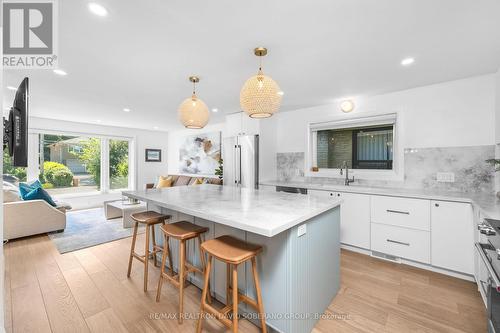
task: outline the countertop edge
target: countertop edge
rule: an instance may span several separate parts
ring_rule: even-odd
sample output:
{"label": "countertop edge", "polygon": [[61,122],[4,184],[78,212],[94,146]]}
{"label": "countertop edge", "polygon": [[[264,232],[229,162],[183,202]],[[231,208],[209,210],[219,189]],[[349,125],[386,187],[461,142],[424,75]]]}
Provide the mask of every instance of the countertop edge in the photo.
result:
{"label": "countertop edge", "polygon": [[[413,194],[411,189],[402,189],[409,192],[398,193],[397,189],[386,187],[363,187],[361,188],[338,185],[318,185],[310,183],[273,181],[264,181],[260,182],[261,185],[274,186],[283,186],[305,188],[310,190],[329,191],[336,191],[350,193],[385,196],[420,199],[431,200],[445,201],[471,204],[484,214],[493,219],[500,219],[500,202],[491,204],[498,207],[489,208],[477,199],[474,199],[473,195],[469,196],[465,195],[463,197],[461,193],[440,194],[424,193],[413,192]],[[388,193],[391,189],[397,190],[394,193]],[[493,197],[492,202],[496,201]]]}
{"label": "countertop edge", "polygon": [[195,210],[189,209],[165,202],[143,197],[131,191],[122,191],[122,195],[143,201],[148,202],[161,207],[173,210],[199,218],[221,224],[238,229],[267,237],[274,237],[282,232],[292,228],[301,223],[321,214],[322,214],[341,205],[343,199],[338,199],[323,208],[314,210],[314,211],[299,218],[274,229],[265,229],[254,227],[250,225],[237,222],[215,215],[207,217],[208,216]]}

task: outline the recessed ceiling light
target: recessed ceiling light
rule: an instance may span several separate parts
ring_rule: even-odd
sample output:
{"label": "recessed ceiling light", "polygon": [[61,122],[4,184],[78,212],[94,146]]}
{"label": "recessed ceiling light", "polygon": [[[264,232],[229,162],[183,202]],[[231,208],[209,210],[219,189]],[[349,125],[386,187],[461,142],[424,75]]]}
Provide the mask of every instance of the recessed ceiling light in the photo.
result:
{"label": "recessed ceiling light", "polygon": [[415,61],[415,59],[411,57],[407,58],[406,58],[401,61],[401,65],[406,66],[408,66],[414,63]]}
{"label": "recessed ceiling light", "polygon": [[217,113],[218,111],[218,109],[217,108],[213,108],[212,111],[212,112]]}
{"label": "recessed ceiling light", "polygon": [[18,89],[12,86],[7,86],[6,88],[10,90],[15,91]]}
{"label": "recessed ceiling light", "polygon": [[98,123],[101,123],[101,120],[99,119],[95,121]]}
{"label": "recessed ceiling light", "polygon": [[66,76],[67,74],[64,70],[58,69],[54,69],[53,72],[58,75],[62,76]]}
{"label": "recessed ceiling light", "polygon": [[88,6],[89,10],[94,14],[98,16],[104,17],[108,15],[108,12],[106,8],[101,5],[97,3],[92,2],[88,4]]}
{"label": "recessed ceiling light", "polygon": [[132,111],[128,108],[124,108],[123,111],[125,112],[129,112]]}
{"label": "recessed ceiling light", "polygon": [[284,94],[284,92],[283,91],[279,91],[277,94],[281,96],[285,95]]}

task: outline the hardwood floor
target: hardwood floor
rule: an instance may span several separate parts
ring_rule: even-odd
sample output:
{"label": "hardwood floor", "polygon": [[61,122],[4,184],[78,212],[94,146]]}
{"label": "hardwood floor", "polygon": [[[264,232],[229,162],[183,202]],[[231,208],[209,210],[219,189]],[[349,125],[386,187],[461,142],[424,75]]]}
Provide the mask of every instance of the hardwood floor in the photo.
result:
{"label": "hardwood floor", "polygon": [[[183,325],[179,326],[177,320],[164,318],[165,314],[177,312],[177,289],[167,283],[163,285],[161,303],[155,303],[156,285],[160,270],[150,265],[148,293],[143,293],[143,274],[141,265],[134,263],[131,278],[127,279],[127,264],[131,238],[124,239],[71,253],[60,255],[47,236],[38,236],[11,242],[5,245],[5,325],[8,332],[195,332],[196,320],[185,320]],[[342,283],[339,293],[326,311],[327,318],[321,320],[314,328],[313,333],[349,332],[486,332],[485,310],[475,284],[408,266],[390,263],[348,251],[342,251],[341,263]],[[201,292],[191,285],[186,288],[185,311],[194,315],[198,314]],[[225,328],[214,320],[207,320],[204,324],[204,332],[226,332]],[[261,332],[258,328],[243,320],[240,324],[240,332]],[[144,234],[138,238],[138,250],[144,241]]]}

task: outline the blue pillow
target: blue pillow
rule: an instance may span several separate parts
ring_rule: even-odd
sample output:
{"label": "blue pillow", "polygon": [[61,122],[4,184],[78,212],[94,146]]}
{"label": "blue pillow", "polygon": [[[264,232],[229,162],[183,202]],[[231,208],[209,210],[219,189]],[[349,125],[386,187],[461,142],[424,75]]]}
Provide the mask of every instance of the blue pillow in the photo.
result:
{"label": "blue pillow", "polygon": [[25,196],[30,192],[37,188],[42,188],[42,185],[39,180],[35,180],[35,181],[28,183],[19,182],[19,189],[20,195],[23,200],[25,200]]}
{"label": "blue pillow", "polygon": [[39,187],[38,187],[27,193],[23,199],[24,200],[44,200],[50,205],[55,207],[57,205],[56,204],[51,197],[43,188]]}

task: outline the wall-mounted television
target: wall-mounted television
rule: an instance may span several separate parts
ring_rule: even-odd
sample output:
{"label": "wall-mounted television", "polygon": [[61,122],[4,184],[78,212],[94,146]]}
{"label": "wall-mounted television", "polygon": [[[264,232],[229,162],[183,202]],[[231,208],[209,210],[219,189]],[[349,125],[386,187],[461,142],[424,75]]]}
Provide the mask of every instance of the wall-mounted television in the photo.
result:
{"label": "wall-mounted television", "polygon": [[14,101],[9,113],[8,119],[3,118],[4,130],[3,147],[8,149],[8,153],[12,158],[14,167],[27,167],[28,141],[28,120],[29,98],[29,78],[24,78],[16,92]]}

